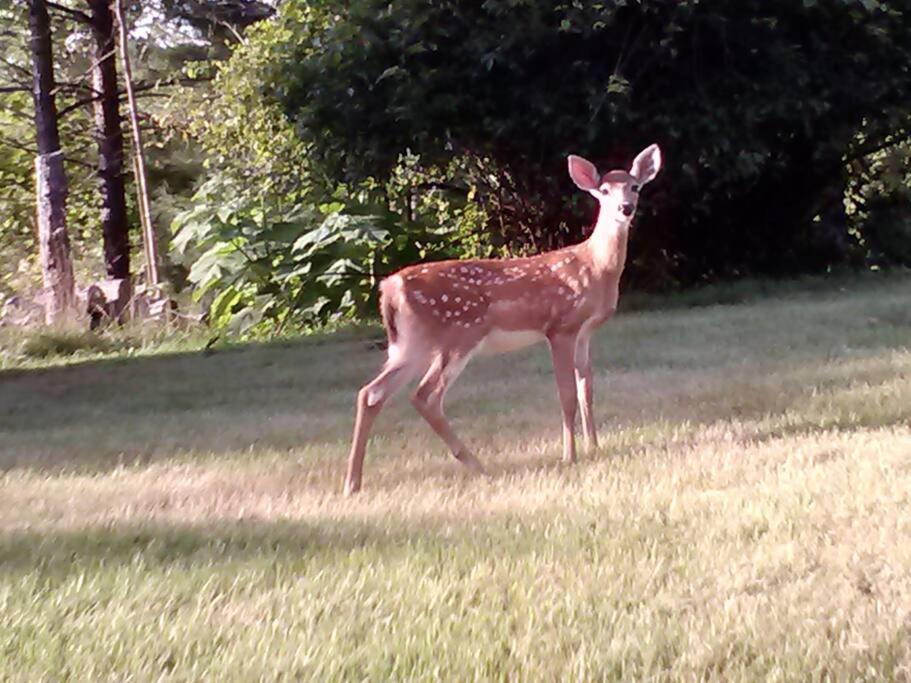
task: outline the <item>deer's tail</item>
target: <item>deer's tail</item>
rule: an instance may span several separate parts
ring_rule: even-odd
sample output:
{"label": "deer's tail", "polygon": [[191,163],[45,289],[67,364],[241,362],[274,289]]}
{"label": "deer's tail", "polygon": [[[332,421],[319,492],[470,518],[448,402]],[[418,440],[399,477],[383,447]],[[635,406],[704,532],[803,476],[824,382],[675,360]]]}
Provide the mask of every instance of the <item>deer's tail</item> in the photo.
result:
{"label": "deer's tail", "polygon": [[396,323],[396,315],[398,311],[398,289],[395,285],[394,278],[387,278],[380,283],[380,310],[383,324],[387,332],[388,340],[390,344],[396,343],[398,339],[398,331]]}

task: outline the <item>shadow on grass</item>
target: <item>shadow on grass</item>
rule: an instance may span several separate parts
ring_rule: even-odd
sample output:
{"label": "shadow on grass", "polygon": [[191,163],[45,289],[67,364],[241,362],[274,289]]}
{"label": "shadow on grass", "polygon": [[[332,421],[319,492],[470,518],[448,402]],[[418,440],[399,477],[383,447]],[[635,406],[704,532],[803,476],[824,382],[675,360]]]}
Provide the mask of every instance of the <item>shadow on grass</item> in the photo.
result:
{"label": "shadow on grass", "polygon": [[[445,520],[428,516],[414,520],[331,519],[315,522],[292,520],[271,522],[257,521],[215,521],[202,525],[175,524],[158,521],[89,527],[69,530],[23,531],[0,535],[0,574],[19,575],[37,574],[53,578],[96,567],[116,568],[141,563],[142,570],[171,567],[188,569],[224,565],[239,562],[275,563],[342,562],[357,564],[359,556],[376,558],[377,554],[389,558],[428,550],[443,563],[451,553],[447,549],[462,543],[495,549],[497,538],[470,525],[456,533]],[[484,523],[489,524],[492,518],[488,515]]]}
{"label": "shadow on grass", "polygon": [[[69,470],[98,473],[122,465],[141,464],[201,453],[215,456],[267,449],[283,451],[335,451],[350,438],[355,391],[379,369],[383,355],[372,342],[378,330],[369,327],[344,334],[225,348],[209,356],[199,352],[97,360],[64,367],[0,372],[0,471],[19,469],[46,472]],[[725,362],[768,363],[773,372],[787,372],[787,364],[821,368],[832,362],[833,338],[820,343],[815,333],[832,327],[827,318],[803,325],[777,367],[765,340],[777,336],[780,325],[756,322],[754,309],[745,308],[732,318],[707,318],[718,328],[714,336],[679,339],[688,325],[698,325],[702,318],[649,316],[619,325],[623,335],[601,343],[600,354],[612,343],[613,367],[644,378],[653,369],[669,368],[698,375],[725,372]],[[553,398],[552,378],[546,350],[479,363],[476,369],[492,398],[471,400],[475,419],[485,419],[512,439],[527,438],[528,432],[505,419],[503,405],[528,410],[527,389]],[[760,405],[741,409],[736,394],[710,397],[712,405],[679,407],[687,398],[681,389],[652,386],[651,405],[638,409],[625,406],[622,427],[645,425],[660,418],[703,425],[734,418],[743,421],[762,419],[768,410],[796,407],[810,398],[813,387],[795,388]],[[911,317],[898,313],[894,301],[880,311],[879,328],[840,313],[852,323],[852,360],[907,346]],[[557,440],[558,408],[553,402],[553,420],[533,433]],[[865,288],[875,290],[883,284],[908,283],[906,276],[886,278]],[[423,429],[420,419],[406,408],[408,431]],[[744,357],[739,349],[758,336],[764,340]],[[727,361],[705,351],[706,345],[727,351]],[[844,417],[845,425],[863,426],[861,417]],[[386,411],[377,432],[389,431],[389,415]],[[841,345],[849,344],[841,331],[834,336]],[[458,416],[464,409],[453,401],[452,414]],[[479,414],[477,405],[490,406]],[[490,377],[501,380],[491,387]]]}
{"label": "shadow on grass", "polygon": [[906,281],[911,271],[905,268],[898,267],[890,270],[857,270],[848,268],[821,275],[809,275],[778,279],[749,277],[694,286],[679,291],[660,293],[633,291],[624,295],[620,302],[620,311],[636,311],[651,310],[660,311],[695,308],[719,305],[737,305],[772,299],[799,299],[836,293],[851,292],[860,289],[872,289]]}
{"label": "shadow on grass", "polygon": [[[350,392],[340,390],[316,398],[294,382],[287,384],[272,375],[262,378],[260,388],[250,387],[238,397],[209,403],[197,383],[185,397],[182,411],[171,405],[168,411],[120,412],[109,425],[94,419],[79,420],[81,406],[59,405],[49,425],[33,417],[34,424],[18,425],[5,433],[0,448],[0,472],[18,469],[52,474],[62,472],[101,473],[120,466],[142,465],[202,453],[210,456],[239,455],[255,447],[257,451],[294,452],[306,447],[316,468],[337,467],[340,472],[353,418]],[[823,377],[830,361],[822,359],[813,364],[806,386],[781,387],[776,395],[739,406],[735,396],[725,400],[714,394],[695,398],[695,406],[683,387],[652,398],[654,405],[640,413],[634,406],[623,406],[618,420],[599,425],[602,437],[614,429],[647,429],[658,423],[685,423],[694,430],[732,419],[757,426],[751,437],[755,441],[826,431],[878,427],[905,424],[911,415],[911,407],[895,400],[868,412],[858,400],[817,415],[803,414],[805,405],[822,384],[836,397],[841,392],[848,392],[857,379],[850,375],[833,379]],[[496,460],[505,440],[527,441],[529,436],[553,441],[553,454],[536,460],[541,468],[559,460],[558,408],[554,398],[552,421],[532,427],[527,419],[513,423],[498,405],[503,397],[494,396],[482,402],[490,407],[488,425],[496,434],[493,451],[488,441],[484,459],[490,470],[508,475],[511,464]],[[430,449],[440,454],[440,462],[459,469],[403,398],[397,408],[385,411],[375,433],[414,432],[430,438]],[[174,403],[160,384],[172,381],[171,377],[158,383],[154,402]],[[864,376],[866,384],[886,382],[885,368]],[[465,410],[455,401],[452,411],[458,422],[479,420],[479,416],[459,416]],[[534,379],[548,384],[539,388],[545,401],[553,399],[549,377]],[[514,468],[528,468],[536,459],[522,456]],[[771,419],[776,411],[791,414],[784,422]],[[485,446],[475,435],[468,438],[469,447]],[[478,401],[462,397],[462,405],[469,404],[477,411]],[[373,445],[370,462],[383,448]],[[375,354],[359,354],[372,364]],[[280,362],[276,364],[278,375],[285,372]],[[647,439],[642,445],[653,445],[656,439]],[[333,454],[332,460],[322,457],[321,453]],[[505,385],[494,390],[498,394],[506,390]],[[638,373],[627,373],[637,381]]]}
{"label": "shadow on grass", "polygon": [[119,524],[115,527],[91,527],[71,530],[25,531],[0,535],[0,573],[23,574],[34,573],[65,574],[91,565],[122,566],[141,561],[147,567],[166,567],[171,566],[198,567],[236,561],[257,560],[305,561],[312,558],[338,559],[363,550],[384,553],[406,552],[418,545],[446,546],[447,542],[445,535],[427,533],[427,526],[419,530],[398,525],[384,524],[359,519],[321,522],[288,521],[270,522],[243,521],[233,522],[218,521],[202,526],[151,522],[140,524]]}

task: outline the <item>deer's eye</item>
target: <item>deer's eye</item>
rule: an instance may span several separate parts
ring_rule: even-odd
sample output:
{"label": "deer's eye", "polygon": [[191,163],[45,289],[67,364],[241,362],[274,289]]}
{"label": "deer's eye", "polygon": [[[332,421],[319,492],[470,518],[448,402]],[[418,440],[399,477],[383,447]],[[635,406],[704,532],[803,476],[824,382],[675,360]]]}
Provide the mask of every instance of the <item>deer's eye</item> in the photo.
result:
{"label": "deer's eye", "polygon": [[640,186],[638,185],[634,185],[631,187],[631,191],[635,193],[638,193],[640,190]]}

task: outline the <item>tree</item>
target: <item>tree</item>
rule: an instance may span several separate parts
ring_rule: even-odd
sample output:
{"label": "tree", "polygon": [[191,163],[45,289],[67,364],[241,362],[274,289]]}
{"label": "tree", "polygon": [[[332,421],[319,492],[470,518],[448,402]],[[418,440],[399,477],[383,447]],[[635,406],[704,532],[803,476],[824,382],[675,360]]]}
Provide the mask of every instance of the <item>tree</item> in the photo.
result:
{"label": "tree", "polygon": [[328,180],[319,166],[311,163],[311,148],[301,141],[272,98],[263,98],[263,85],[270,82],[291,42],[302,38],[291,29],[317,23],[326,11],[315,3],[287,7],[277,19],[252,28],[229,60],[218,65],[211,89],[193,111],[189,129],[205,150],[208,180],[174,222],[176,251],[190,266],[189,278],[197,296],[211,302],[208,319],[214,327],[265,335],[291,327],[311,326],[374,313],[377,279],[403,265],[420,260],[471,254],[485,256],[490,253],[465,229],[475,225],[476,207],[467,200],[467,189],[446,181],[450,169],[417,169],[412,157],[403,156],[391,179],[351,186]]}
{"label": "tree", "polygon": [[[130,33],[130,50],[134,57],[135,93],[141,107],[140,120],[149,153],[150,185],[157,202],[155,220],[159,226],[168,225],[172,215],[186,204],[202,171],[201,155],[179,128],[187,100],[183,88],[209,82],[207,72],[200,78],[186,74],[191,64],[194,72],[206,72],[211,61],[225,57],[248,23],[271,14],[272,9],[253,0],[193,1],[145,0],[127,5],[128,14],[142,16],[142,29]],[[112,92],[98,93],[92,81],[92,74],[107,64],[97,58],[98,45],[93,35],[91,7],[81,0],[61,0],[49,4],[56,62],[56,96],[58,128],[65,149],[64,164],[69,180],[69,229],[79,280],[95,280],[110,273],[122,275],[128,238],[121,232],[119,241],[106,239],[102,225],[109,227],[118,211],[106,209],[105,221],[98,221],[102,207],[98,187],[110,188],[111,183],[99,175],[99,142],[111,143],[111,135],[96,133],[94,109],[104,99],[106,113],[126,98],[122,85]],[[37,254],[34,202],[34,124],[26,0],[0,0],[0,143],[0,289],[25,292],[36,285],[32,254]],[[124,168],[121,150],[120,159],[125,196],[126,221],[118,221],[122,228],[136,221],[136,207],[129,192],[130,166]],[[109,259],[105,262],[102,244],[106,241]],[[117,197],[116,187],[105,195]],[[107,235],[116,238],[117,234],[108,228]],[[104,162],[108,170],[117,164]]]}
{"label": "tree", "polygon": [[91,11],[90,24],[95,46],[92,65],[93,87],[96,96],[94,106],[98,152],[98,180],[102,200],[101,223],[104,242],[104,259],[107,276],[112,279],[130,279],[130,267],[129,221],[127,211],[124,171],[124,146],[119,101],[120,92],[117,77],[114,15],[108,0],[87,0]]}
{"label": "tree", "polygon": [[854,244],[843,207],[847,162],[907,134],[911,117],[911,4],[908,0],[771,3],[761,0],[715,2],[557,3],[521,0],[490,0],[484,3],[359,0],[325,14],[320,25],[300,24],[265,90],[282,105],[321,169],[340,181],[389,177],[400,155],[408,149],[430,165],[464,157],[475,171],[468,178],[489,216],[487,229],[511,243],[538,249],[581,238],[580,206],[574,203],[564,167],[567,152],[596,154],[606,168],[648,143],[658,141],[667,154],[668,170],[642,217],[638,238],[633,240],[630,274],[641,282],[690,282],[751,272],[777,274],[816,270],[851,259]]}
{"label": "tree", "polygon": [[143,233],[144,250],[146,259],[146,284],[157,289],[159,285],[157,245],[152,220],[147,180],[145,156],[133,83],[133,78],[128,46],[128,30],[125,19],[122,0],[114,0],[112,4],[118,27],[118,50],[120,55],[130,118],[131,131],[133,139],[134,176],[136,181],[140,221]]}
{"label": "tree", "polygon": [[42,269],[45,285],[46,322],[53,323],[69,312],[74,302],[74,280],[66,222],[67,179],[64,169],[57,119],[54,72],[50,21],[45,0],[29,0],[29,24],[32,55],[34,114],[38,152],[35,162],[38,227]]}

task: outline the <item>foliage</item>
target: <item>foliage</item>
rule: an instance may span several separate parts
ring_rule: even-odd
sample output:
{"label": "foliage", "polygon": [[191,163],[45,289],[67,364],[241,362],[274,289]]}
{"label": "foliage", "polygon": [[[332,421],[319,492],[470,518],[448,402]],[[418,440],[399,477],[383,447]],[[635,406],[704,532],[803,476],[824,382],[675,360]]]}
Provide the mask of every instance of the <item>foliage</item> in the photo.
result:
{"label": "foliage", "polygon": [[[10,147],[0,154],[0,248],[8,265],[0,273],[0,287],[8,286],[9,282],[14,278],[21,262],[29,257],[31,249],[22,248],[33,244],[31,216],[34,212],[33,181],[31,170],[33,169],[33,157],[26,149]],[[17,126],[16,112],[25,110],[28,96],[22,93],[3,96],[3,106],[0,110],[0,129],[6,133]]]}
{"label": "foliage", "polygon": [[176,234],[172,245],[179,254],[190,256],[189,278],[197,298],[207,299],[210,324],[233,333],[267,334],[288,326],[313,325],[371,313],[374,307],[377,279],[410,262],[454,254],[440,232],[370,201],[367,191],[314,207],[308,204],[289,204],[276,197],[243,190],[235,179],[217,174],[202,186],[193,199],[193,207],[178,215],[173,224]]}
{"label": "foliage", "polygon": [[911,141],[899,139],[883,149],[851,163],[851,179],[848,198],[848,208],[869,262],[882,266],[898,265],[911,266],[911,160]]}
{"label": "foliage", "polygon": [[[485,3],[355,0],[316,26],[304,22],[281,55],[284,76],[272,80],[270,93],[279,100],[320,168],[341,181],[388,177],[400,155],[408,149],[432,166],[465,156],[476,166],[477,197],[488,209],[488,231],[538,248],[578,237],[583,204],[565,176],[563,157],[570,152],[590,153],[603,168],[626,162],[645,144],[658,141],[665,152],[664,181],[649,193],[631,255],[633,275],[641,282],[689,281],[750,272],[804,272],[849,260],[856,247],[841,206],[847,161],[866,155],[890,137],[907,131],[911,93],[911,5],[905,0],[890,2],[839,0],[800,3],[726,2],[549,3],[531,0],[490,0]],[[284,12],[309,3],[289,2]]]}
{"label": "foliage", "polygon": [[[133,41],[158,226],[175,225],[179,266],[165,269],[178,288],[187,273],[216,326],[261,334],[290,325],[311,325],[372,311],[375,277],[413,260],[533,252],[582,239],[594,205],[566,177],[563,158],[568,151],[589,155],[603,168],[625,163],[645,144],[657,140],[665,151],[666,170],[644,199],[631,247],[629,273],[639,286],[684,284],[747,274],[807,272],[843,263],[910,264],[908,132],[911,1],[699,2],[544,3],[537,0],[488,0],[484,3],[354,0],[345,3],[291,0],[273,9],[254,0],[232,3],[190,0],[150,0],[128,3],[134,26]],[[5,60],[0,65],[0,289],[29,289],[37,282],[34,260],[31,111],[21,3],[0,0]],[[63,142],[70,179],[69,226],[81,282],[97,276],[101,262],[91,111],[84,100],[90,63],[87,31],[64,12],[53,12]],[[294,249],[303,234],[325,240]]]}
{"label": "foliage", "polygon": [[[200,175],[199,149],[180,134],[185,123],[183,100],[171,95],[177,82],[185,84],[176,94],[182,96],[205,80],[206,73],[182,73],[189,62],[209,64],[225,57],[246,26],[269,15],[272,9],[253,0],[226,3],[216,0],[141,0],[125,3],[131,27],[130,48],[133,53],[133,73],[142,116],[148,170],[153,193],[153,219],[159,228],[167,226],[177,211],[185,208]],[[35,155],[33,113],[25,2],[0,0],[0,50],[5,56],[0,62],[0,269],[0,290],[28,293],[41,286],[33,221],[34,209],[33,163]],[[80,284],[103,276],[99,213],[101,209],[97,188],[97,141],[95,137],[91,93],[92,38],[88,26],[62,7],[84,13],[87,7],[73,0],[66,0],[51,8],[61,140],[69,179],[68,226]],[[139,251],[138,218],[132,189],[128,187],[127,197],[134,250]],[[165,263],[162,270],[169,278],[180,281],[179,271]],[[127,169],[127,182],[132,183],[132,173]]]}
{"label": "foliage", "polygon": [[264,96],[264,84],[275,83],[276,67],[290,42],[297,40],[294,26],[318,26],[326,17],[317,4],[289,7],[277,20],[251,28],[247,41],[236,49],[230,60],[216,67],[212,90],[197,93],[185,129],[205,149],[207,178],[187,209],[172,222],[175,254],[190,267],[189,279],[195,288],[195,296],[207,303],[210,321],[217,329],[261,335],[291,326],[307,326],[374,312],[377,278],[411,262],[466,254],[487,255],[491,247],[472,230],[480,217],[477,206],[467,201],[468,187],[451,179],[466,172],[457,162],[436,170],[420,164],[414,156],[402,154],[383,183],[368,178],[354,186],[328,180],[322,167],[312,162],[312,145],[302,142],[271,96]]}

